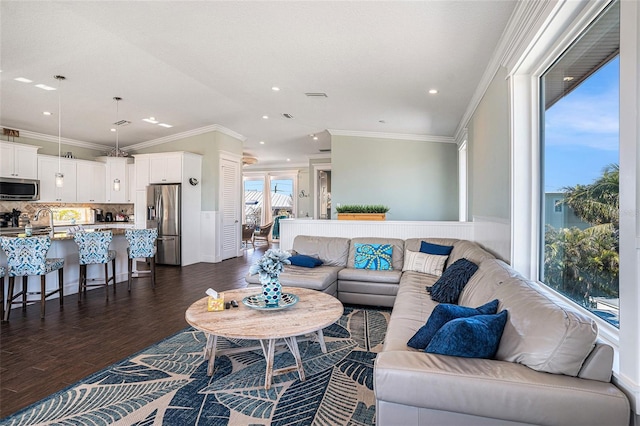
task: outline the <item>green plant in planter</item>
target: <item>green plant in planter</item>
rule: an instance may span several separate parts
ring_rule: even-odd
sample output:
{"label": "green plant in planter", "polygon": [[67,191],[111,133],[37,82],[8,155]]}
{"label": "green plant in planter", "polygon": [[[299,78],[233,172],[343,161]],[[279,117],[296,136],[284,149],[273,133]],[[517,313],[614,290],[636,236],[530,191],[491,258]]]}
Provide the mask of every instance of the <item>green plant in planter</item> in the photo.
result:
{"label": "green plant in planter", "polygon": [[389,211],[389,207],[382,205],[342,205],[336,208],[337,213],[385,213]]}

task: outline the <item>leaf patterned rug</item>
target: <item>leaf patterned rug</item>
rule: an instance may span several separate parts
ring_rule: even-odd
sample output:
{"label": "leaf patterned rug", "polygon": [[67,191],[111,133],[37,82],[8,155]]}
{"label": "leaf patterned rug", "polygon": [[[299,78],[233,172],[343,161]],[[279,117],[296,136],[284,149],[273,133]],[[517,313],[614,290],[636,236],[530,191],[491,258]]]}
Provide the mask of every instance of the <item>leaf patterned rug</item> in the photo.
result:
{"label": "leaf patterned rug", "polygon": [[[307,380],[300,381],[296,371],[274,377],[271,389],[264,390],[265,361],[261,351],[250,351],[216,358],[214,376],[206,376],[207,363],[202,356],[206,339],[203,333],[189,328],[150,347],[2,420],[0,424],[19,425],[208,425],[375,425],[375,401],[373,391],[373,362],[382,345],[390,311],[346,307],[343,315],[335,324],[323,330],[328,353],[322,353],[319,343],[307,341],[298,343]],[[294,365],[293,356],[282,347],[275,355],[274,369]],[[222,339],[224,347],[232,348],[253,345],[257,342]]]}

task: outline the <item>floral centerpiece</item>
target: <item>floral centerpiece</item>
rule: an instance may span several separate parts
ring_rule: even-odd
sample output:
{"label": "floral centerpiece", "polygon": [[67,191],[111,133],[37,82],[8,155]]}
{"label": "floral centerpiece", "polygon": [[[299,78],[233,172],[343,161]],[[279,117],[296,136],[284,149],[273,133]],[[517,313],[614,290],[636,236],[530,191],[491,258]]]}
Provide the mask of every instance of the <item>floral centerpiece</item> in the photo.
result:
{"label": "floral centerpiece", "polygon": [[267,306],[278,306],[281,296],[281,285],[279,281],[279,275],[284,269],[284,264],[291,264],[289,258],[291,253],[278,249],[269,249],[257,262],[250,267],[249,271],[251,275],[258,274],[262,287],[264,299]]}

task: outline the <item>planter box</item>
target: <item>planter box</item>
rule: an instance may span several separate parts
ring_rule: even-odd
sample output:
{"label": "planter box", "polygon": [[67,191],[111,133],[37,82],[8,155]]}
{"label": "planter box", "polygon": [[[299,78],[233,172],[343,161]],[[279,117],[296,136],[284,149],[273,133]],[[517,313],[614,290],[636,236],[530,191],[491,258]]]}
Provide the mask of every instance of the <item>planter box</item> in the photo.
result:
{"label": "planter box", "polygon": [[386,220],[386,213],[338,213],[338,220]]}

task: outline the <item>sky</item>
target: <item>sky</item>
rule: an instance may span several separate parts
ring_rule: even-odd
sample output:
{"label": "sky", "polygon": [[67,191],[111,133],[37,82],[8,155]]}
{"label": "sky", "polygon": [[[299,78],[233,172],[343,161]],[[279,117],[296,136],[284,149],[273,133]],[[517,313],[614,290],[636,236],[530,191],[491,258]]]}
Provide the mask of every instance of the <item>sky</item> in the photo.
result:
{"label": "sky", "polygon": [[579,184],[590,184],[601,175],[604,167],[612,163],[619,164],[619,55],[600,69],[569,94],[554,104],[545,114],[545,165],[544,184],[545,192],[561,192],[563,187]]}
{"label": "sky", "polygon": [[[293,186],[293,182],[291,179],[287,179],[279,180],[275,179],[271,181],[271,191],[283,194],[292,196]],[[249,190],[262,191],[264,186],[263,180],[246,180],[245,183],[245,190]]]}

